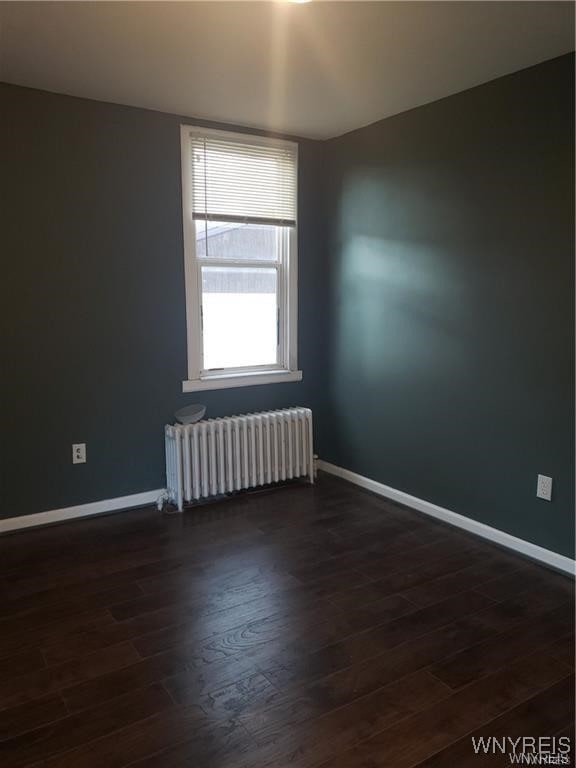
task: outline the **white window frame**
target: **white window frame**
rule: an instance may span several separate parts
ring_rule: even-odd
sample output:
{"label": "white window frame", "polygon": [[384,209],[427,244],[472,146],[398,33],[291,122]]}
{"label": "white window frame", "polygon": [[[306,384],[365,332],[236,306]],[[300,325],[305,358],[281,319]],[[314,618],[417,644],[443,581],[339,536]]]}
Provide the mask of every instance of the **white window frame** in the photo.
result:
{"label": "white window frame", "polygon": [[[192,216],[192,164],[190,135],[195,134],[205,135],[209,134],[232,140],[276,146],[290,144],[296,147],[296,178],[298,178],[298,161],[297,144],[283,140],[232,132],[181,125],[181,149],[183,228],[185,272],[187,342],[188,379],[182,382],[183,392],[189,392],[297,381],[302,380],[302,371],[298,370],[297,359],[297,312],[298,306],[297,273],[297,251],[298,223],[287,231],[288,246],[282,249],[283,258],[277,270],[278,277],[279,337],[278,363],[273,365],[225,369],[221,371],[203,371],[201,362],[203,354],[202,319],[201,266],[213,266],[222,262],[196,256],[196,242],[195,225]],[[232,267],[271,267],[271,263],[266,261],[226,259],[226,265]]]}

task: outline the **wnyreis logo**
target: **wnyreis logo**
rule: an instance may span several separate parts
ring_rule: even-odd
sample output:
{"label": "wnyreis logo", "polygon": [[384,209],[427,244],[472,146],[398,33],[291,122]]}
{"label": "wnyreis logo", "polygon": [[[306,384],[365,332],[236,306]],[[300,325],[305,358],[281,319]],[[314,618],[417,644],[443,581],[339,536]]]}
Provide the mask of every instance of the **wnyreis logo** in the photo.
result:
{"label": "wnyreis logo", "polygon": [[490,736],[486,737],[472,737],[473,751],[478,755],[507,755],[511,765],[572,765],[570,738],[566,736],[558,737],[549,737],[545,736],[535,737],[528,736],[516,737],[504,737],[498,738]]}

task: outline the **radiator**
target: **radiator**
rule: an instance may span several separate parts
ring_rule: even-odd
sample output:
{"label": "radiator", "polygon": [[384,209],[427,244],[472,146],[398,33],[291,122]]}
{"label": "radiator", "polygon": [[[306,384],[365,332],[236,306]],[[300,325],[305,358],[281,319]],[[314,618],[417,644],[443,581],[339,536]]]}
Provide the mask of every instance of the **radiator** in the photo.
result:
{"label": "radiator", "polygon": [[206,420],[191,425],[167,425],[165,429],[167,496],[181,511],[184,503],[218,495],[306,476],[314,483],[312,412],[309,408],[297,408]]}

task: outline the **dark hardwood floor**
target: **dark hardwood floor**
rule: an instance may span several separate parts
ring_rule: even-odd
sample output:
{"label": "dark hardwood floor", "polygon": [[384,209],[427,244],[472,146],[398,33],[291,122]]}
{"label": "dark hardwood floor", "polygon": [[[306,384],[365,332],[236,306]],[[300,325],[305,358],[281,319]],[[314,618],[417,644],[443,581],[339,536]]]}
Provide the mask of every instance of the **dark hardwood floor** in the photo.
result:
{"label": "dark hardwood floor", "polygon": [[471,737],[572,736],[574,644],[573,585],[568,578],[330,477],[322,476],[314,487],[299,485],[242,496],[164,517],[149,508],[0,537],[0,766],[58,768],[376,768],[453,768],[510,765],[507,755],[475,755]]}

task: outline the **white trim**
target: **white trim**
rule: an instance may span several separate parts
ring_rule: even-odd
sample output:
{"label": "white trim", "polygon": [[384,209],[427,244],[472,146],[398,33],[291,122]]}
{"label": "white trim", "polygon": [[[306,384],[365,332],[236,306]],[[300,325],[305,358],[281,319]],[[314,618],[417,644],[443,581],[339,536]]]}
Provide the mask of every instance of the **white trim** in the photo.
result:
{"label": "white trim", "polygon": [[226,375],[215,375],[202,379],[182,381],[182,391],[187,392],[206,391],[231,388],[301,381],[303,376],[302,371],[292,371],[280,370],[276,372],[270,371],[238,374],[238,373]]}
{"label": "white trim", "polygon": [[[292,371],[296,371],[298,367],[298,235],[299,220],[298,208],[299,154],[297,151],[295,160],[296,164],[296,224],[289,232],[288,253],[288,263],[283,270],[283,275],[285,283],[284,290],[284,311],[289,316],[281,318],[284,331],[284,358],[288,368]],[[286,271],[288,279],[286,280]]]}
{"label": "white trim", "polygon": [[202,352],[200,331],[201,327],[201,304],[198,299],[200,291],[195,253],[195,238],[194,223],[192,217],[192,176],[189,149],[190,126],[181,125],[181,155],[183,226],[184,261],[185,273],[186,320],[187,334],[187,373],[190,380],[198,378],[200,371],[200,364]]}
{"label": "white trim", "polygon": [[576,564],[574,560],[457,513],[373,480],[325,461],[321,460],[317,463],[319,469],[339,477],[375,493],[474,534],[559,570],[574,575]]}
{"label": "white trim", "polygon": [[104,500],[38,513],[4,519],[0,519],[0,534],[21,529],[46,525],[73,519],[97,515],[110,512],[123,511],[133,507],[145,506],[155,504],[160,496],[165,493],[165,489],[158,489],[140,493]]}
{"label": "white trim", "polygon": [[298,142],[282,138],[270,136],[264,136],[257,133],[249,133],[245,131],[228,131],[200,126],[201,125],[183,124],[181,127],[186,129],[188,135],[194,134],[202,136],[211,135],[222,139],[226,139],[254,145],[281,146],[291,146],[298,150]]}

